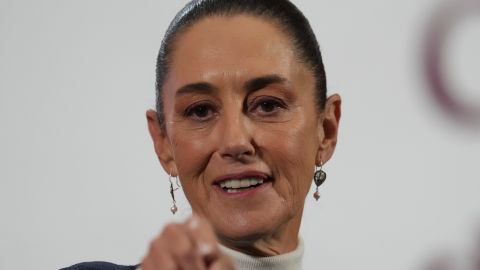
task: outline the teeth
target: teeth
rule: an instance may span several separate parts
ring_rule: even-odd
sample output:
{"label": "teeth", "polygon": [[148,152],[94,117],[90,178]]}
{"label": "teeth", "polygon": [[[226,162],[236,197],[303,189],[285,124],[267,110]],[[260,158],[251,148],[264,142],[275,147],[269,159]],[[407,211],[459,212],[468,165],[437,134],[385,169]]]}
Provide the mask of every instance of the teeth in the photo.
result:
{"label": "teeth", "polygon": [[[241,184],[241,181],[237,180],[232,180],[231,183],[231,188],[236,188],[234,189],[240,188]],[[228,185],[227,186],[228,188]]]}
{"label": "teeth", "polygon": [[226,188],[228,192],[232,192],[230,190],[234,189],[243,188],[247,188],[254,185],[263,184],[264,180],[263,179],[249,178],[247,179],[232,179],[221,182],[220,185],[221,188]]}

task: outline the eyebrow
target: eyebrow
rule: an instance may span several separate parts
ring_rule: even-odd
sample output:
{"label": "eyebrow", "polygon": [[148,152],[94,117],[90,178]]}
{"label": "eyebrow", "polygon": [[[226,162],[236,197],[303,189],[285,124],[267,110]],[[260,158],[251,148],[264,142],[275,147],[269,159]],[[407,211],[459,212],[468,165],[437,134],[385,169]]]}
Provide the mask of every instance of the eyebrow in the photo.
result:
{"label": "eyebrow", "polygon": [[260,89],[264,88],[269,85],[274,84],[283,84],[288,81],[287,80],[287,79],[279,75],[275,74],[272,75],[268,75],[256,78],[253,79],[246,82],[244,86],[244,89],[249,93],[253,92]]}
{"label": "eyebrow", "polygon": [[[249,93],[262,89],[269,85],[274,84],[283,84],[289,80],[279,75],[275,74],[263,76],[254,78],[246,82],[243,87],[246,92]],[[189,84],[183,86],[176,91],[176,97],[194,93],[208,93],[218,91],[218,88],[212,84],[207,82],[199,82],[195,83]]]}
{"label": "eyebrow", "polygon": [[176,91],[176,97],[193,93],[206,93],[213,92],[217,90],[218,90],[215,86],[209,83],[205,82],[200,82],[196,83],[188,84],[184,86],[183,86]]}

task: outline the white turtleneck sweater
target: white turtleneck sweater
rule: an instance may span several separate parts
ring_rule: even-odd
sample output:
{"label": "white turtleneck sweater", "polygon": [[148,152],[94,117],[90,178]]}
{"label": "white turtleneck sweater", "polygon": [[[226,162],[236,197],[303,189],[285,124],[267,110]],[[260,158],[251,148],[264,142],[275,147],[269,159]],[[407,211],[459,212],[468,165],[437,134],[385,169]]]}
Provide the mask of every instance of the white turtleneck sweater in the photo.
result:
{"label": "white turtleneck sweater", "polygon": [[221,246],[221,250],[226,254],[232,258],[235,263],[235,269],[238,270],[302,270],[302,259],[304,252],[304,248],[302,239],[299,239],[298,246],[294,251],[284,254],[276,256],[266,257],[257,257],[246,255],[240,252]]}
{"label": "white turtleneck sweater", "polygon": [[[231,257],[235,264],[235,269],[238,270],[302,270],[302,259],[304,252],[304,247],[302,239],[299,239],[298,246],[294,251],[284,254],[276,256],[264,257],[256,257],[247,255],[242,253],[220,245],[221,250],[227,255]],[[136,270],[141,270],[139,266]]]}

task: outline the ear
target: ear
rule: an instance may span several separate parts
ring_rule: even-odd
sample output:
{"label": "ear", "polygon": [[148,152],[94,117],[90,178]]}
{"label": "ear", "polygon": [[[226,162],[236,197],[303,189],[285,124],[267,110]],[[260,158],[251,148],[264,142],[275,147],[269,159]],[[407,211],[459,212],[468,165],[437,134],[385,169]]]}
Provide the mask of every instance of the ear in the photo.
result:
{"label": "ear", "polygon": [[319,166],[326,163],[333,155],[337,142],[339,123],[341,116],[341,98],[338,94],[334,94],[327,99],[324,111],[322,113],[319,119],[318,133],[320,141],[319,147],[317,152],[316,161],[317,166]]}
{"label": "ear", "polygon": [[165,130],[161,128],[159,123],[158,118],[156,111],[152,110],[147,110],[146,115],[148,126],[149,132],[153,141],[155,151],[158,158],[163,168],[169,175],[174,176],[178,175],[177,167],[176,166],[171,143],[167,135]]}

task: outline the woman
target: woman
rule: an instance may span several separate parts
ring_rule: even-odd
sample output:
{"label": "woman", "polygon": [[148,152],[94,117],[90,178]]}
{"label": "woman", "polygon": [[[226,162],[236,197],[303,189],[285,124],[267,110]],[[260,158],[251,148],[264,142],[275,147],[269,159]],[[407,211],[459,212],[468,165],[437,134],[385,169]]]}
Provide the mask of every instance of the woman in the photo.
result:
{"label": "woman", "polygon": [[[148,126],[157,155],[165,171],[172,177],[178,177],[194,214],[184,224],[168,224],[152,243],[140,267],[144,270],[157,269],[300,269],[303,247],[298,235],[305,201],[313,180],[318,187],[326,177],[321,168],[332,156],[336,144],[341,102],[339,95],[326,96],[326,79],[320,51],[315,36],[303,14],[288,0],[201,0],[191,2],[177,14],[164,37],[157,62],[157,111],[149,110],[147,114]],[[171,181],[172,213],[176,211],[174,186]],[[105,269],[117,269],[114,265],[98,264]],[[82,264],[87,267],[93,264]]]}

